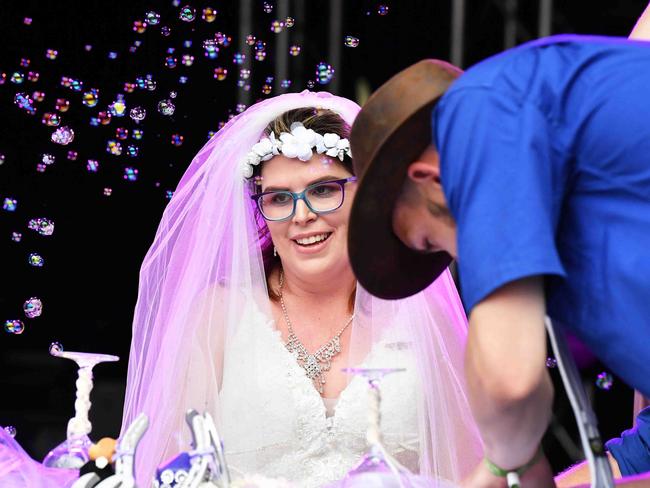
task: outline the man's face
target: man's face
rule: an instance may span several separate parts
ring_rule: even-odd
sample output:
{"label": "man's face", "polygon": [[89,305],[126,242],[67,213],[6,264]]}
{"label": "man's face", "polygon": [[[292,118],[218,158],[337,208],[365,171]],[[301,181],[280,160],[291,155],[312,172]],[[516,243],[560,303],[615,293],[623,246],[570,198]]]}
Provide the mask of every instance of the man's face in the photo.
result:
{"label": "man's face", "polygon": [[406,245],[415,250],[425,253],[445,251],[455,258],[457,254],[456,237],[456,225],[447,207],[446,200],[440,184],[438,156],[435,150],[429,146],[418,160],[409,166],[407,177],[393,212],[393,229],[398,238]]}

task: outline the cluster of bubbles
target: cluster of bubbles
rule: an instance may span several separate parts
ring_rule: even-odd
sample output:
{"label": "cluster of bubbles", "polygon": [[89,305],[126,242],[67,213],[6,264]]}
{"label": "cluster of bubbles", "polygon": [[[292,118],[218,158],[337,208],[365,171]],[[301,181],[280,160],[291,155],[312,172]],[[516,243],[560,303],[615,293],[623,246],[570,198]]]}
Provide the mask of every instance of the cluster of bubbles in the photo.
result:
{"label": "cluster of bubbles", "polygon": [[8,197],[4,199],[3,204],[3,210],[10,212],[14,212],[15,211],[17,207],[17,203],[18,203],[16,199],[9,197]]}
{"label": "cluster of bubbles", "polygon": [[54,222],[46,218],[37,218],[31,219],[28,223],[28,228],[37,232],[41,235],[46,236],[51,236],[54,231]]}
{"label": "cluster of bubbles", "polygon": [[43,267],[44,265],[44,260],[42,256],[40,254],[36,253],[31,253],[28,257],[28,261],[31,266],[34,267]]}
{"label": "cluster of bubbles", "polygon": [[325,85],[330,83],[334,76],[335,71],[332,66],[325,62],[320,62],[316,67],[316,79],[320,85]]}

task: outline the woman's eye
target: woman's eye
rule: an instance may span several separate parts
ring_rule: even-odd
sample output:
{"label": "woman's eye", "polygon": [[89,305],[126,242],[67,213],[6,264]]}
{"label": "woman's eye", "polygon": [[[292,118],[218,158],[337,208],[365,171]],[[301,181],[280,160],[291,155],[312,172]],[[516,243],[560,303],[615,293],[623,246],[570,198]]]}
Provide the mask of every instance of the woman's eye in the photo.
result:
{"label": "woman's eye", "polygon": [[316,196],[323,197],[330,196],[340,191],[338,185],[332,184],[326,184],[324,185],[319,185],[315,187],[310,190],[310,194]]}
{"label": "woman's eye", "polygon": [[271,199],[271,203],[276,204],[285,204],[291,201],[290,195],[286,194],[274,194]]}

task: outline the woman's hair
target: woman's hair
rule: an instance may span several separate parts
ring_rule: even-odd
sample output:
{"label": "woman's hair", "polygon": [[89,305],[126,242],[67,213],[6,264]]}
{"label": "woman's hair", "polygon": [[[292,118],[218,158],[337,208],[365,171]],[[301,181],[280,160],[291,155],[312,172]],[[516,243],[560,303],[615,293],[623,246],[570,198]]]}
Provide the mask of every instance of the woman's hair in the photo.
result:
{"label": "woman's hair", "polygon": [[[333,133],[343,138],[349,138],[350,127],[343,118],[331,110],[312,107],[306,107],[288,111],[271,121],[264,131],[267,136],[272,132],[278,137],[282,132],[290,133],[292,123],[301,122],[306,129],[311,129],[320,134]],[[274,256],[274,248],[266,222],[260,213],[256,205],[255,214],[258,227],[264,266],[267,283],[273,271],[281,265],[279,256]],[[261,192],[261,175],[263,162],[254,167],[254,172],[250,179],[253,193]],[[348,171],[354,175],[354,171],[351,159],[347,154],[342,161],[335,159],[337,163],[341,165]],[[269,298],[274,301],[279,300],[279,295],[269,286]],[[351,298],[351,306],[353,308],[354,292]]]}

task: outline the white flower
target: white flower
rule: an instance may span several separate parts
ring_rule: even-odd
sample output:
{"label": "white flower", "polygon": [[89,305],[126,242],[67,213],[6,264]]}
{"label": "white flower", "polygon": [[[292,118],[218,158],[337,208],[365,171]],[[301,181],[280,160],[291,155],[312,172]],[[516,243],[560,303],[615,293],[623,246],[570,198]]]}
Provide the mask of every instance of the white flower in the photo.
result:
{"label": "white flower", "polygon": [[279,136],[282,143],[282,153],[289,158],[297,158],[303,161],[309,161],[313,155],[312,148],[316,143],[318,139],[317,134],[311,129],[307,129],[300,123],[296,122],[291,125],[291,133],[283,133]]}
{"label": "white flower", "polygon": [[241,171],[244,178],[251,178],[253,174],[253,166],[251,165],[246,162],[245,162],[241,164]]}

